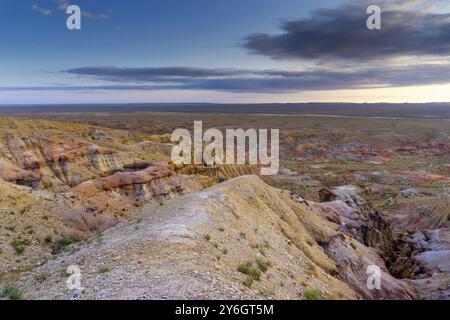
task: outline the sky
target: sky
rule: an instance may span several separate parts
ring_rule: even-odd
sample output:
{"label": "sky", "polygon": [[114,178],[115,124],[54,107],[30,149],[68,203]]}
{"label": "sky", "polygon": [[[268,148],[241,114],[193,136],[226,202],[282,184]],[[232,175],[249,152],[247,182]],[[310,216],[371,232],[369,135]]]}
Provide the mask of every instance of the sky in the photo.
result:
{"label": "sky", "polygon": [[[447,0],[211,0],[20,0],[0,0],[0,104],[179,102],[259,103],[274,102],[450,102],[450,6]],[[68,30],[66,26],[66,8],[73,3],[81,8],[81,30]],[[366,27],[367,7],[376,3],[381,9],[381,30],[370,30]]]}

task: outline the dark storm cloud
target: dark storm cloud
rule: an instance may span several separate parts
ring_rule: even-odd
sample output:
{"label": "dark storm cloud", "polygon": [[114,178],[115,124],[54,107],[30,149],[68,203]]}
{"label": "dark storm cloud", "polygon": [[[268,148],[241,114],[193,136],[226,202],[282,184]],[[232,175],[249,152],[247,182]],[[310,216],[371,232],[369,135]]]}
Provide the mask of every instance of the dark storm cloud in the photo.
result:
{"label": "dark storm cloud", "polygon": [[278,93],[315,90],[353,89],[395,87],[450,83],[450,64],[423,64],[419,65],[400,67],[368,67],[350,71],[339,71],[323,69],[304,71],[227,69],[211,69],[176,67],[164,68],[131,68],[91,67],[72,69],[65,71],[80,78],[88,77],[92,80],[108,81],[104,84],[75,86],[61,85],[26,87],[0,87],[0,91],[37,90],[69,91],[90,90],[208,90],[230,92],[264,93]]}
{"label": "dark storm cloud", "polygon": [[[244,39],[244,46],[250,53],[268,56],[274,59],[295,59],[328,61],[339,60],[346,60],[363,61],[375,59],[382,59],[401,56],[418,56],[422,55],[445,56],[450,55],[450,14],[444,13],[439,14],[430,12],[430,8],[421,8],[413,10],[414,5],[433,1],[404,0],[379,2],[382,11],[382,30],[369,30],[366,26],[366,21],[369,16],[366,12],[369,2],[365,1],[360,1],[333,9],[323,9],[312,12],[311,17],[282,22],[280,34],[255,33],[248,36]],[[369,1],[374,5],[378,1]]]}
{"label": "dark storm cloud", "polygon": [[178,67],[141,68],[127,68],[105,67],[84,67],[82,68],[78,68],[66,70],[64,72],[75,75],[89,76],[105,80],[117,82],[124,82],[128,81],[135,82],[152,82],[156,81],[161,82],[172,82],[177,81],[182,82],[197,78],[219,77],[234,76],[238,75],[243,72],[232,69],[206,69],[200,68]]}

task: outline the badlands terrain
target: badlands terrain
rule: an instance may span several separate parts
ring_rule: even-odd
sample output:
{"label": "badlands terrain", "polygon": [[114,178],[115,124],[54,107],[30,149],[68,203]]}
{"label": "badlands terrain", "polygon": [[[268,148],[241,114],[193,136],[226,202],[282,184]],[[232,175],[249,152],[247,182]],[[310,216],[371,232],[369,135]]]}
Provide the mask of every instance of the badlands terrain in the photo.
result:
{"label": "badlands terrain", "polygon": [[[0,117],[0,294],[3,298],[48,299],[450,299],[450,121],[445,116],[438,118],[353,115],[323,116],[305,114],[189,113],[137,110],[102,111],[93,112],[27,112]],[[195,166],[175,167],[170,160],[170,134],[174,128],[192,128],[194,120],[202,120],[205,128],[280,128],[281,168],[277,176],[258,177],[258,168],[247,166]],[[377,265],[382,270],[381,289],[370,290],[366,284],[367,266]],[[72,265],[80,266],[82,289],[71,290],[66,287],[67,268]]]}

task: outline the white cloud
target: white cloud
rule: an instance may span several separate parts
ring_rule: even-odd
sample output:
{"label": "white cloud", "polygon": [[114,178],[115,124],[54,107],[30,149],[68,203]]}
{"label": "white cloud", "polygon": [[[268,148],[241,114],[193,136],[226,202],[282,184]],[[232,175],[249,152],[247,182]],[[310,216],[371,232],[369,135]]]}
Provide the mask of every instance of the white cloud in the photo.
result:
{"label": "white cloud", "polygon": [[[111,15],[111,11],[109,9],[107,12],[103,13],[97,13],[85,10],[81,7],[81,12],[82,16],[92,20],[104,20],[108,19]],[[71,5],[70,1],[68,0],[54,0],[56,3],[58,9],[62,11],[66,11],[67,7]]]}
{"label": "white cloud", "polygon": [[36,4],[33,4],[32,7],[33,10],[39,12],[41,15],[46,16],[51,16],[53,13],[53,11],[49,9],[41,7]]}

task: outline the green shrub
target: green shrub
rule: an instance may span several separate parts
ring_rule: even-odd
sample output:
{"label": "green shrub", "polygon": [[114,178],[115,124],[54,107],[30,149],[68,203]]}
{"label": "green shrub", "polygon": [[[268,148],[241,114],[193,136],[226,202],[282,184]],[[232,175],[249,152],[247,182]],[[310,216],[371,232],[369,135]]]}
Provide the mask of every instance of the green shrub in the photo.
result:
{"label": "green shrub", "polygon": [[25,249],[25,246],[29,244],[30,243],[26,240],[12,240],[10,244],[13,248],[18,255],[19,253],[19,255],[23,253]]}
{"label": "green shrub", "polygon": [[97,273],[101,274],[109,272],[111,270],[110,267],[107,266],[104,266],[100,267],[97,271]]}
{"label": "green shrub", "polygon": [[252,285],[254,280],[253,279],[252,277],[248,276],[243,280],[242,284],[243,283],[247,288],[251,288]]}
{"label": "green shrub", "polygon": [[254,280],[260,280],[261,271],[260,271],[257,267],[253,266],[253,263],[249,261],[245,261],[247,262],[240,263],[238,266],[237,270],[242,273],[249,276]]}
{"label": "green shrub", "polygon": [[22,298],[22,293],[19,287],[8,285],[4,287],[2,292],[3,296],[11,300],[21,300]]}
{"label": "green shrub", "polygon": [[321,300],[323,299],[321,293],[316,289],[306,289],[304,292],[304,296],[306,300]]}
{"label": "green shrub", "polygon": [[79,240],[74,237],[70,236],[64,236],[58,240],[53,244],[52,253],[54,254],[59,253],[65,249],[65,247],[78,241]]}
{"label": "green shrub", "polygon": [[272,265],[271,261],[268,260],[258,259],[257,258],[256,263],[259,269],[263,272],[267,272],[268,268],[272,266]]}

